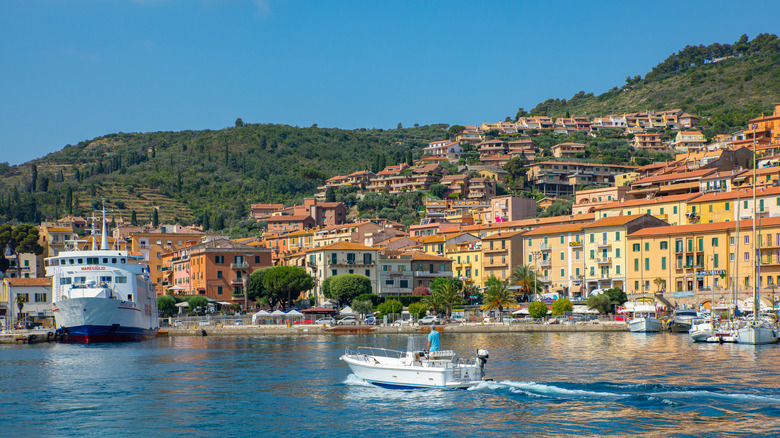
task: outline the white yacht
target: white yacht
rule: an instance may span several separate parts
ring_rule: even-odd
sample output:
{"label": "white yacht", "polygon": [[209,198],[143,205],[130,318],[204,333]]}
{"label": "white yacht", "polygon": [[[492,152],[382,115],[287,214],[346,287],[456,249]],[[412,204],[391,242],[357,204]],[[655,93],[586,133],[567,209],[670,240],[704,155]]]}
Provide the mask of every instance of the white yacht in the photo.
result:
{"label": "white yacht", "polygon": [[631,332],[643,332],[645,333],[660,332],[662,326],[661,321],[657,317],[655,306],[651,304],[638,304],[633,307],[632,314],[629,324],[629,328]]}
{"label": "white yacht", "polygon": [[484,367],[490,355],[486,350],[479,350],[476,357],[469,361],[463,361],[451,350],[436,351],[427,353],[420,349],[414,347],[414,338],[409,338],[407,352],[381,348],[363,347],[348,350],[339,358],[346,363],[357,377],[377,386],[388,388],[467,388],[484,381],[485,372]]}
{"label": "white yacht", "polygon": [[104,211],[101,249],[95,248],[94,234],[92,249],[83,251],[78,250],[64,251],[45,260],[46,275],[52,278],[53,310],[56,327],[64,341],[86,343],[146,340],[155,337],[159,328],[157,297],[155,286],[149,279],[148,270],[142,265],[143,257],[130,255],[126,251],[108,250]]}

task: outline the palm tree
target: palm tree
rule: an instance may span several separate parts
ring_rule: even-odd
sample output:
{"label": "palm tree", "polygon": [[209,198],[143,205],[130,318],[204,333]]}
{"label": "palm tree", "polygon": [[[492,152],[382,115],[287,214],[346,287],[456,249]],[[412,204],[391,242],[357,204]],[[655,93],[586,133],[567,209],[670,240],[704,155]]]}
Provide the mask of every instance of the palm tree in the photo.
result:
{"label": "palm tree", "polygon": [[484,303],[487,310],[499,309],[499,317],[501,322],[503,322],[503,308],[510,304],[515,302],[514,294],[508,288],[506,282],[500,282],[494,283],[486,290],[484,297]]}
{"label": "palm tree", "polygon": [[438,312],[444,305],[441,293],[437,290],[432,290],[430,295],[425,295],[420,301],[420,303],[426,305],[434,314],[438,314]]}
{"label": "palm tree", "polygon": [[530,266],[524,265],[518,265],[513,269],[509,278],[510,283],[520,287],[520,291],[525,295],[531,295],[539,293],[542,291],[542,285],[538,280],[536,272]]}
{"label": "palm tree", "polygon": [[441,304],[445,310],[446,317],[449,318],[452,310],[453,304],[461,300],[460,290],[458,286],[455,282],[448,282],[437,285],[437,288],[431,293],[438,295]]}

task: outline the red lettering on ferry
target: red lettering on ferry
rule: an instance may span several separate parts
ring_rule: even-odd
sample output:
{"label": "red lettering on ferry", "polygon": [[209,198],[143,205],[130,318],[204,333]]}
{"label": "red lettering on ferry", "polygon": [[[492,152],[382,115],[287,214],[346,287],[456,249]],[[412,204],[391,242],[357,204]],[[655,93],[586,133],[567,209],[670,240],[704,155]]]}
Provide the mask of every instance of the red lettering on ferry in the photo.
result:
{"label": "red lettering on ferry", "polygon": [[83,271],[89,271],[103,270],[107,269],[103,266],[85,266],[81,267],[82,272]]}

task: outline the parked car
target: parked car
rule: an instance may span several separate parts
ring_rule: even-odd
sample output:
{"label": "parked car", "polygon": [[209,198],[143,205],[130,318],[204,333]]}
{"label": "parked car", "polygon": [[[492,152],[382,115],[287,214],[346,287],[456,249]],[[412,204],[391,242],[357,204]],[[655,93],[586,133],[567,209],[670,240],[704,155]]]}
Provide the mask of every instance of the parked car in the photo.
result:
{"label": "parked car", "polygon": [[244,325],[244,321],[240,319],[239,319],[235,321],[235,325],[237,326],[242,325]]}
{"label": "parked car", "polygon": [[511,317],[504,317],[503,320],[504,324],[517,324],[523,322],[519,319],[518,319]]}
{"label": "parked car", "polygon": [[435,316],[426,316],[418,321],[419,326],[420,325],[429,325],[434,323],[437,324],[441,324],[441,320],[439,317]]}
{"label": "parked car", "polygon": [[534,318],[529,315],[528,315],[523,318],[523,322],[530,323],[534,322]]}
{"label": "parked car", "polygon": [[325,317],[315,321],[316,324],[320,325],[325,324],[332,325],[336,325],[336,321],[334,318],[330,317]]}
{"label": "parked car", "polygon": [[294,326],[296,324],[309,324],[313,323],[313,319],[307,319],[303,320],[297,320],[293,322]]}
{"label": "parked car", "polygon": [[364,323],[370,325],[375,325],[379,323],[378,319],[376,317],[372,316],[370,316],[365,319]]}
{"label": "parked car", "polygon": [[338,320],[337,325],[357,325],[358,323],[357,319],[353,316],[349,316]]}
{"label": "parked car", "polygon": [[179,320],[175,320],[173,325],[175,326],[173,327],[180,327],[184,325],[183,321]]}

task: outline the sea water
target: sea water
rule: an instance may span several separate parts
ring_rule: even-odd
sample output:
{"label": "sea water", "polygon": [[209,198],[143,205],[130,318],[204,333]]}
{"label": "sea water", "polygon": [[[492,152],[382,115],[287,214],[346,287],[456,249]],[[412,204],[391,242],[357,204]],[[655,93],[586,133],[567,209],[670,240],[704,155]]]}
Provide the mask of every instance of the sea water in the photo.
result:
{"label": "sea water", "polygon": [[780,435],[780,345],[693,344],[684,334],[589,333],[443,334],[441,348],[457,350],[461,357],[473,356],[479,347],[491,351],[486,373],[493,379],[468,390],[389,390],[372,386],[355,377],[339,358],[344,349],[361,345],[405,349],[406,335],[341,335],[230,337],[169,337],[139,343],[90,345],[54,344],[0,346],[0,435],[48,437],[105,436],[349,436],[372,437],[426,436],[498,436],[619,435],[642,434],[660,436]]}

